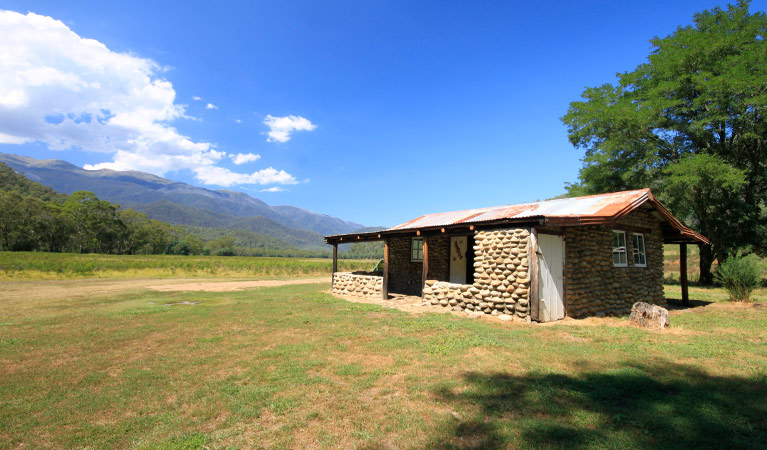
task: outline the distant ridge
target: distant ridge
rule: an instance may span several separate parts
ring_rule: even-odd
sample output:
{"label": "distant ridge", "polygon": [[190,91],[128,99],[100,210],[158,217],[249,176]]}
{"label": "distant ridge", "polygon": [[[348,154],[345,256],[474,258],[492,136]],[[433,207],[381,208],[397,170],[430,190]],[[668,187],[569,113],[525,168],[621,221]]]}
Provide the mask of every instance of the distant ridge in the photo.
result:
{"label": "distant ridge", "polygon": [[197,187],[138,171],[85,170],[65,161],[57,160],[41,160],[12,154],[0,153],[0,161],[32,180],[67,194],[80,190],[92,191],[100,198],[145,213],[151,218],[179,225],[247,230],[264,234],[303,248],[325,248],[322,239],[323,235],[350,233],[359,230],[363,225],[289,205],[272,206],[245,193],[226,190],[213,190]]}

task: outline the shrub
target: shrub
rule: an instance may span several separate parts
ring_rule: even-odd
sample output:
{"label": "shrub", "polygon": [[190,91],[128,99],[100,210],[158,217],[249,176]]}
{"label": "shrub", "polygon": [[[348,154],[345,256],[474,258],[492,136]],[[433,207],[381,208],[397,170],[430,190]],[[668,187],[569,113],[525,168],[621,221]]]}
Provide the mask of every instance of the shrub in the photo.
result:
{"label": "shrub", "polygon": [[745,256],[731,257],[720,264],[715,274],[715,280],[728,290],[730,296],[730,300],[739,301],[749,301],[751,292],[759,287],[761,281],[760,274],[760,262],[756,255],[749,255]]}

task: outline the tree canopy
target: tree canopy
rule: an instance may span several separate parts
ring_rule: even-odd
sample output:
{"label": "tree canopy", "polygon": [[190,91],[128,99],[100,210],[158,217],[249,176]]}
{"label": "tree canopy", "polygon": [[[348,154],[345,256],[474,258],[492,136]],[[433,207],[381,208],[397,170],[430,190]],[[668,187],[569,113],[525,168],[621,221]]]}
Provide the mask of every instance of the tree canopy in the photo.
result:
{"label": "tree canopy", "polygon": [[718,7],[695,14],[692,25],[678,27],[674,33],[664,38],[655,37],[650,41],[653,47],[647,61],[633,71],[617,74],[618,83],[586,88],[580,101],[572,102],[567,113],[562,119],[568,128],[569,140],[576,148],[586,150],[578,182],[566,186],[572,196],[648,187],[696,230],[709,237],[712,244],[701,248],[701,282],[710,282],[713,257],[722,260],[740,250],[767,252],[767,74],[767,17],[763,12],[750,13],[748,0],[723,8]]}

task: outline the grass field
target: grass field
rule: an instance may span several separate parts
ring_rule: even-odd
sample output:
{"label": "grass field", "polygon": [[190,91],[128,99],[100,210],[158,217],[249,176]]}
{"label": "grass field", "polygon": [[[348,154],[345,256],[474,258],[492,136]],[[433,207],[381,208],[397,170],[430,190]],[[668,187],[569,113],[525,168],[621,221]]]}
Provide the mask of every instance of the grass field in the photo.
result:
{"label": "grass field", "polygon": [[338,300],[323,292],[329,285],[302,285],[229,292],[156,292],[137,286],[127,290],[109,289],[110,284],[124,281],[75,279],[59,281],[5,281],[0,312],[0,448],[135,448],[140,449],[255,448],[760,448],[767,440],[767,309],[763,304],[714,303],[683,311],[672,311],[672,329],[660,333],[629,327],[621,319],[593,319],[546,325],[507,324],[439,314],[411,315],[396,310]]}
{"label": "grass field", "polygon": [[[269,257],[238,257],[163,255],[115,255],[93,254],[61,254],[41,252],[0,252],[0,280],[16,279],[21,280],[87,278],[91,277],[110,278],[151,278],[174,277],[276,277],[330,274],[332,263],[330,259],[289,258]],[[369,270],[378,261],[366,260],[346,260],[342,259],[337,262],[341,271]]]}
{"label": "grass field", "polygon": [[[304,284],[226,292],[157,292],[153,279],[174,277],[173,283],[198,283],[204,276],[220,284],[225,278],[257,279],[329,274],[331,261],[272,258],[61,255],[0,252],[0,449],[35,448],[235,449],[262,448],[766,448],[767,429],[767,289],[757,290],[753,304],[730,304],[723,289],[690,287],[693,308],[683,309],[672,299],[671,329],[661,332],[629,327],[625,319],[585,319],[541,325],[467,319],[447,314],[412,315],[393,309],[335,299],[325,292],[330,284]],[[370,261],[340,261],[343,271],[368,268]],[[667,298],[679,299],[679,285],[668,285]]]}

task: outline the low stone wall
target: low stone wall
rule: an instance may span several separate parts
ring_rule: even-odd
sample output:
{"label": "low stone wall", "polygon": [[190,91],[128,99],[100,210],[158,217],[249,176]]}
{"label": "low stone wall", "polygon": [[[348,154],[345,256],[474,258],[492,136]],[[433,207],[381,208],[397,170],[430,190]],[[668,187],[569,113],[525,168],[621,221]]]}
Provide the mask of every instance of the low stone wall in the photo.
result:
{"label": "low stone wall", "polygon": [[333,274],[333,294],[364,297],[371,297],[382,298],[383,277],[371,275],[362,275],[345,272],[337,272]]}
{"label": "low stone wall", "polygon": [[502,229],[496,230],[476,231],[474,237],[474,283],[470,285],[463,285],[434,280],[427,280],[423,293],[424,301],[434,305],[440,305],[456,311],[478,312],[492,315],[509,314],[525,320],[530,319],[529,294],[530,279],[528,273],[529,264],[528,259],[529,229]]}
{"label": "low stone wall", "polygon": [[[424,302],[434,305],[449,308],[454,311],[476,312],[484,314],[495,315],[505,314],[514,315],[515,303],[511,301],[507,302],[503,299],[490,297],[485,301],[481,290],[473,285],[464,285],[434,280],[427,280],[424,290]],[[489,294],[490,290],[485,293]]]}

